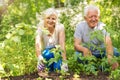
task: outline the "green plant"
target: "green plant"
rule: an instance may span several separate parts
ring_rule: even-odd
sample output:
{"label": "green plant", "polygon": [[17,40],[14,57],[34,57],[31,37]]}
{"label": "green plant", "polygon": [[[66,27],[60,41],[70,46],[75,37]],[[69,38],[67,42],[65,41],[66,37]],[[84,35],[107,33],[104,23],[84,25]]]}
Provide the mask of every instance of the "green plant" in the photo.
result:
{"label": "green plant", "polygon": [[60,49],[60,45],[56,45],[55,48],[51,49],[51,51],[54,55],[54,58],[52,58],[48,61],[48,65],[50,65],[54,62],[58,62],[61,58],[62,59],[61,53],[64,52]]}
{"label": "green plant", "polygon": [[111,71],[111,72],[110,76],[109,76],[111,80],[119,80],[120,78],[120,70],[119,69],[115,69],[117,70]]}

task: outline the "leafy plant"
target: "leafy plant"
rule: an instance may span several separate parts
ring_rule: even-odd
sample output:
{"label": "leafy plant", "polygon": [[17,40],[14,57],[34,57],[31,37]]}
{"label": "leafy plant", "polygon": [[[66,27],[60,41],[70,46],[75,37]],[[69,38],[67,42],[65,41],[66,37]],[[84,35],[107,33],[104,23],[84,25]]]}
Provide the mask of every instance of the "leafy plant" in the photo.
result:
{"label": "leafy plant", "polygon": [[48,61],[48,65],[50,65],[54,62],[58,62],[61,58],[62,60],[61,52],[62,54],[62,51],[60,47],[60,45],[56,45],[55,48],[51,49],[51,51],[54,55],[54,58],[52,58]]}
{"label": "leafy plant", "polygon": [[120,70],[119,69],[115,69],[117,70],[112,71],[109,77],[110,77],[111,80],[119,80],[120,78]]}

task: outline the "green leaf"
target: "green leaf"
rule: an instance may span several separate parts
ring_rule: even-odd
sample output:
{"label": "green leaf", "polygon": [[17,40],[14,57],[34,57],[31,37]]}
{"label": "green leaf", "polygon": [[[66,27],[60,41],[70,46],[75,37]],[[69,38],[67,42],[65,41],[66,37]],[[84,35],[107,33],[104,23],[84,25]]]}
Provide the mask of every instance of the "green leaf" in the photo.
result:
{"label": "green leaf", "polygon": [[57,62],[55,58],[51,58],[48,62],[48,66],[50,66],[53,62]]}
{"label": "green leaf", "polygon": [[22,29],[21,29],[18,31],[19,35],[24,35],[25,31]]}
{"label": "green leaf", "polygon": [[5,73],[5,72],[2,65],[0,63],[0,73]]}
{"label": "green leaf", "polygon": [[66,0],[61,0],[61,2],[65,3]]}
{"label": "green leaf", "polygon": [[21,41],[19,36],[15,36],[11,38],[13,39],[12,40],[15,42],[20,42]]}
{"label": "green leaf", "polygon": [[8,33],[6,36],[7,39],[10,39],[12,35],[13,34]]}

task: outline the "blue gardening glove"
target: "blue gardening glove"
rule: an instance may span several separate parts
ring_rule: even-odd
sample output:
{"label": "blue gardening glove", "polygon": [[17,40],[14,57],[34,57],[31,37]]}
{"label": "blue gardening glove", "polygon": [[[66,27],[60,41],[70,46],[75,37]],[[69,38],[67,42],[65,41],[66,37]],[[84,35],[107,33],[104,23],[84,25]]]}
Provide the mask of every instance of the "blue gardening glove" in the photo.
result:
{"label": "blue gardening glove", "polygon": [[38,72],[43,71],[45,68],[45,66],[43,62],[43,56],[39,55],[38,58],[38,62],[37,66]]}
{"label": "blue gardening glove", "polygon": [[68,70],[68,66],[67,63],[62,63],[61,70],[65,72],[69,71]]}

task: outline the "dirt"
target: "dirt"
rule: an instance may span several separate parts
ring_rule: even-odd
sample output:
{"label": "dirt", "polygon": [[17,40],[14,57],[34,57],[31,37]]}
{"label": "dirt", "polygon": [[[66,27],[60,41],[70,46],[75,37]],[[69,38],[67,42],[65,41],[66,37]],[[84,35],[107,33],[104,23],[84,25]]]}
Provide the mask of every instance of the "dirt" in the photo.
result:
{"label": "dirt", "polygon": [[97,76],[91,74],[91,75],[80,74],[80,75],[76,77],[72,74],[74,73],[72,73],[68,75],[62,76],[62,78],[60,78],[61,74],[56,73],[52,72],[54,73],[47,73],[49,74],[44,73],[40,73],[39,76],[37,72],[34,72],[32,73],[19,76],[12,76],[6,77],[2,77],[1,80],[7,80],[5,79],[14,80],[38,80],[36,79],[40,77],[44,80],[46,80],[46,78],[53,80],[111,80],[108,78],[109,74],[107,73],[99,72]]}

